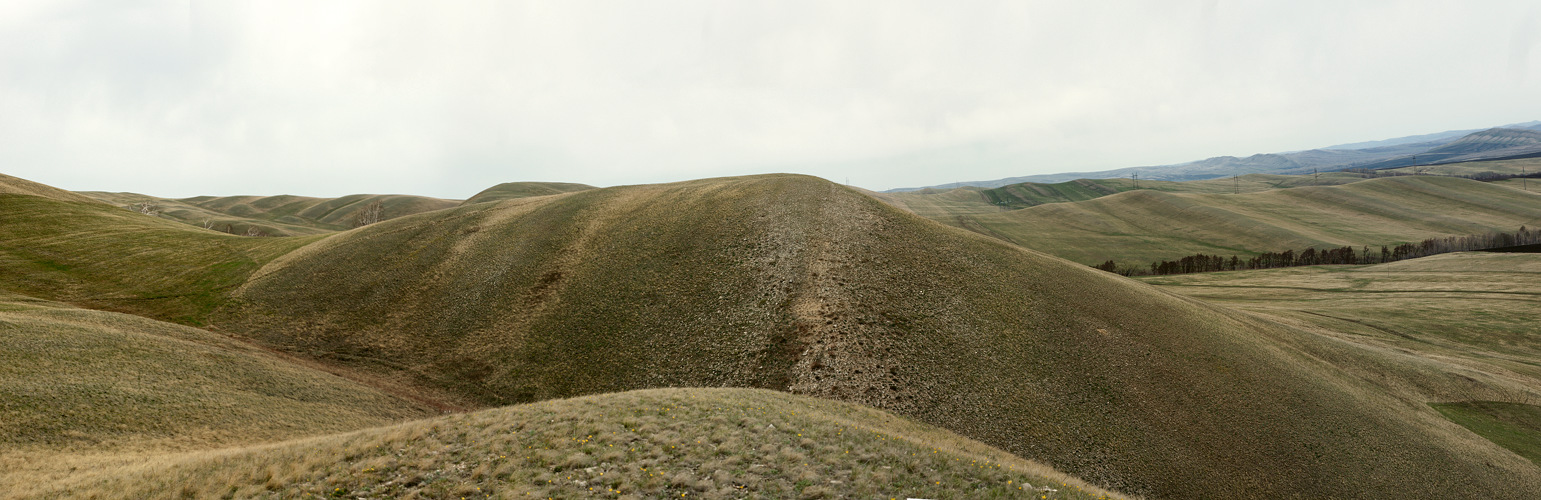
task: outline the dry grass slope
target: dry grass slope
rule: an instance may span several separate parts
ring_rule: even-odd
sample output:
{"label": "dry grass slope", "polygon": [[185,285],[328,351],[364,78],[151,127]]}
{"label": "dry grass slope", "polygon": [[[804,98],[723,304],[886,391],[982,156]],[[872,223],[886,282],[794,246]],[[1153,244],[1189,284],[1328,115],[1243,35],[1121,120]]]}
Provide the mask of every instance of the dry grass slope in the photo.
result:
{"label": "dry grass slope", "polygon": [[1022,498],[1089,499],[1124,498],[974,441],[870,408],[767,391],[739,389],[663,389],[550,401],[478,412],[283,444],[172,457],[36,489],[30,495],[92,498],[213,497],[480,498],[823,498],[827,497]]}
{"label": "dry grass slope", "polygon": [[249,274],[274,257],[315,241],[316,237],[280,238],[249,238],[212,231],[95,202],[68,201],[29,195],[0,194],[0,290],[99,309],[126,312],[184,324],[200,325]]}
{"label": "dry grass slope", "polygon": [[156,216],[215,231],[238,235],[245,235],[252,231],[267,236],[283,237],[327,234],[337,229],[317,227],[308,222],[297,224],[284,223],[266,219],[236,216],[174,199],[158,198],[137,193],[119,192],[81,192],[86,196],[122,208],[137,209],[140,204],[150,203],[157,212]]}
{"label": "dry grass slope", "polygon": [[1486,172],[1511,175],[1541,172],[1541,158],[1528,158],[1525,159],[1469,162],[1438,165],[1427,165],[1383,170],[1380,172],[1402,175],[1411,175],[1417,173],[1436,175],[1474,175]]}
{"label": "dry grass slope", "polygon": [[312,227],[330,230],[345,230],[354,227],[356,216],[372,204],[380,203],[382,220],[449,208],[460,205],[460,201],[408,195],[375,195],[360,194],[333,198],[316,198],[287,195],[273,196],[253,196],[203,197],[187,198],[178,201],[237,217],[265,220],[286,224]]}
{"label": "dry grass slope", "polygon": [[1526,393],[1520,390],[1496,391],[1504,387],[1541,387],[1541,328],[1536,325],[1533,312],[1541,309],[1541,255],[1469,252],[1448,254],[1370,266],[1319,266],[1140,278],[1174,292],[1285,321],[1311,325],[1357,342],[1424,356],[1510,379],[1511,383],[1487,385],[1486,390],[1437,400],[1474,399],[1514,399]]}
{"label": "dry grass slope", "polygon": [[[954,431],[1123,491],[1182,497],[1404,497],[1438,491],[1471,497],[1523,498],[1541,490],[1541,469],[1447,422],[1424,403],[1470,390],[1474,383],[1459,372],[1161,292],[1154,288],[910,215],[849,189],[810,177],[775,175],[593,190],[471,206],[398,219],[327,238],[271,261],[239,289],[221,324],[275,346],[398,373],[496,404],[671,385],[765,387],[877,406]],[[1378,379],[1340,368],[1360,361],[1381,367]]]}
{"label": "dry grass slope", "polygon": [[1361,174],[1333,172],[1314,176],[1248,174],[1235,179],[1230,178],[1182,182],[1123,179],[1081,179],[1057,183],[1020,183],[989,189],[968,187],[949,190],[928,189],[910,192],[870,194],[889,203],[927,218],[965,228],[959,216],[995,213],[1052,203],[1084,201],[1133,190],[1146,190],[1175,193],[1249,193],[1297,187],[1338,185],[1365,180]]}
{"label": "dry grass slope", "polygon": [[595,187],[583,184],[550,182],[512,182],[499,184],[480,192],[463,202],[464,205],[501,201],[509,199],[552,195],[593,189]]}
{"label": "dry grass slope", "polygon": [[[1396,371],[1418,366],[1427,372],[1459,373],[1469,386],[1424,393],[1429,386],[1442,382],[1415,374],[1387,385],[1394,391],[1410,392],[1409,401],[1422,392],[1440,413],[1485,438],[1535,462],[1541,458],[1541,382],[1541,329],[1535,322],[1534,311],[1541,310],[1541,256],[1529,254],[1493,254],[1476,252],[1447,254],[1371,266],[1324,266],[1141,278],[1166,289],[1251,312],[1284,323],[1292,323],[1405,360]],[[1365,379],[1385,378],[1387,363],[1325,355],[1319,357]]]}
{"label": "dry grass slope", "polygon": [[1197,253],[1248,256],[1261,252],[1312,247],[1367,246],[1393,245],[1437,236],[1473,234],[1496,230],[1513,231],[1522,225],[1541,225],[1541,195],[1465,179],[1421,176],[1373,179],[1340,186],[1294,188],[1246,194],[1175,194],[1147,190],[1133,191],[1082,202],[1043,205],[1004,213],[964,217],[959,223],[972,230],[1087,265],[1110,259],[1126,264],[1145,265],[1154,260],[1176,258]]}
{"label": "dry grass slope", "polygon": [[0,295],[0,471],[0,491],[14,491],[37,484],[63,481],[86,473],[88,466],[134,462],[150,454],[248,444],[340,432],[432,415],[428,409],[326,373],[294,365],[253,347],[205,331],[124,314],[76,308],[22,296]]}
{"label": "dry grass slope", "polygon": [[0,174],[0,194],[25,195],[41,197],[59,201],[89,203],[94,201],[89,197],[16,177]]}

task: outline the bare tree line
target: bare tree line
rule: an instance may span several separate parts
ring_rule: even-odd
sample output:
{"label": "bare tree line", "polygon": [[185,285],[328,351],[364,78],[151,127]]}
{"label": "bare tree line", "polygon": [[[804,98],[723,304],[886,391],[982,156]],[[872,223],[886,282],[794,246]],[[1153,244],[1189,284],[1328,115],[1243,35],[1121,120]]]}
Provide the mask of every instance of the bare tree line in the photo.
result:
{"label": "bare tree line", "polygon": [[[160,217],[163,211],[163,207],[153,200],[147,199],[129,205],[123,208],[136,212],[154,217]],[[233,224],[227,223],[222,231],[231,234],[237,234],[249,237],[263,237],[268,235],[260,227],[252,225],[248,225],[243,233],[237,233]],[[205,218],[201,224],[204,229],[219,231],[217,224],[211,219]]]}
{"label": "bare tree line", "polygon": [[377,200],[365,207],[355,214],[354,227],[360,227],[382,221],[383,207],[381,201]]}

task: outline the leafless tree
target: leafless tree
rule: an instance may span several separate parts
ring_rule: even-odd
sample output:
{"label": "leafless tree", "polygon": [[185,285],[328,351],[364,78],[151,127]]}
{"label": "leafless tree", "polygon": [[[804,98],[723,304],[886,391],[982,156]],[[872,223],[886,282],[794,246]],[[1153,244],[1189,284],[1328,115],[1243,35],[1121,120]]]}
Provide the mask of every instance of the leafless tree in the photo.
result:
{"label": "leafless tree", "polygon": [[154,216],[158,216],[161,211],[161,207],[152,200],[145,200],[132,204],[128,207],[131,210],[147,215]]}
{"label": "leafless tree", "polygon": [[355,216],[354,227],[360,227],[371,224],[376,223],[381,221],[383,209],[382,203],[378,200],[371,203],[358,212]]}
{"label": "leafless tree", "polygon": [[245,231],[245,236],[252,237],[258,237],[265,236],[265,233],[255,226],[249,226],[246,232]]}

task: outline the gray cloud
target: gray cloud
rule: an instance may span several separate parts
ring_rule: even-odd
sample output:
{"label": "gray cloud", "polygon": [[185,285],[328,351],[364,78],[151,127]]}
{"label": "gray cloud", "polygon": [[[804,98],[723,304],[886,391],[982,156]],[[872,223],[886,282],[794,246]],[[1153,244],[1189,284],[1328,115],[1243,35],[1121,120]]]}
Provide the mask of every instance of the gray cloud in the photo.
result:
{"label": "gray cloud", "polygon": [[863,2],[473,2],[438,5],[402,2],[192,2],[122,4],[117,2],[5,3],[0,15],[0,170],[71,189],[131,190],[162,195],[393,192],[465,197],[493,183],[516,180],[558,180],[610,185],[770,171],[797,171],[878,188],[1184,161],[1222,154],[1247,154],[1537,119],[1537,83],[1523,75],[1535,60],[1534,9],[1524,2],[1447,3],[1185,3]]}

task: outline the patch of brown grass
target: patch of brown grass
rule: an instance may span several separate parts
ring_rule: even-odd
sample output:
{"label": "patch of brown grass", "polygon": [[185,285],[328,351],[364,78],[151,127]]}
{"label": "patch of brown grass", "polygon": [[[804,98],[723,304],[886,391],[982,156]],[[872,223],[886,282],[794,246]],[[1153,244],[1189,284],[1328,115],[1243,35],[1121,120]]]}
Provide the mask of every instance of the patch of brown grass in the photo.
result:
{"label": "patch of brown grass", "polygon": [[[137,498],[171,494],[194,497],[501,498],[699,498],[923,497],[928,498],[1124,498],[978,442],[871,408],[768,391],[736,389],[659,389],[535,403],[275,445],[167,457],[34,489],[32,495],[92,498]],[[771,446],[796,452],[772,455],[759,454],[756,449]]]}
{"label": "patch of brown grass", "polygon": [[146,457],[175,452],[256,443],[339,432],[432,415],[431,410],[327,373],[293,365],[250,346],[209,332],[124,314],[82,309],[14,296],[0,297],[0,471],[0,491],[11,491],[31,483],[63,481],[92,471],[131,465]]}

